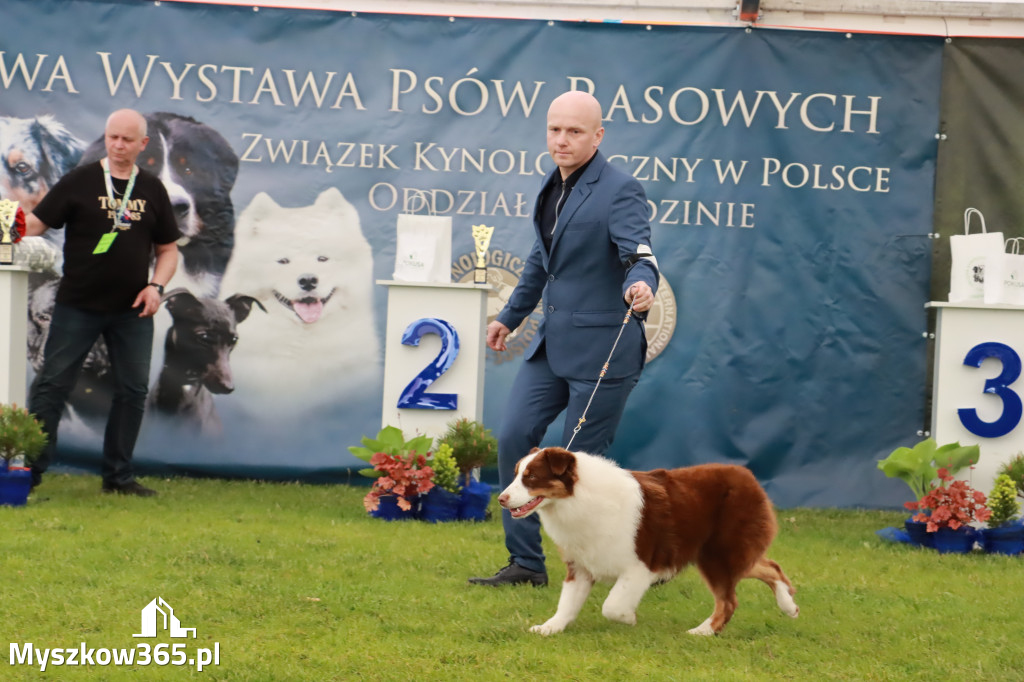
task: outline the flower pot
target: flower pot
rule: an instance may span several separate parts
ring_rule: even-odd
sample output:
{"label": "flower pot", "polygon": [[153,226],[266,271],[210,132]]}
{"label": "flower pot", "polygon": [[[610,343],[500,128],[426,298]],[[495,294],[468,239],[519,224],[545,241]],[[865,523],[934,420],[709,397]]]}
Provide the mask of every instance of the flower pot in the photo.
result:
{"label": "flower pot", "polygon": [[410,500],[412,507],[408,510],[403,510],[398,505],[398,496],[394,495],[385,495],[379,498],[379,504],[377,509],[370,512],[371,517],[383,519],[387,521],[402,520],[410,520],[415,519],[418,508],[418,500],[414,499]]}
{"label": "flower pot", "polygon": [[962,526],[955,530],[944,527],[940,528],[933,533],[935,549],[940,553],[969,553],[973,548],[979,532],[968,526]]}
{"label": "flower pot", "polygon": [[458,510],[458,520],[482,521],[486,520],[487,509],[491,496],[491,487],[487,484],[473,478],[463,487],[460,498]]}
{"label": "flower pot", "polygon": [[459,518],[460,495],[451,492],[435,485],[422,498],[419,517],[421,520],[433,523],[455,521]]}
{"label": "flower pot", "polygon": [[24,506],[31,490],[31,471],[27,468],[12,468],[8,469],[6,461],[0,460],[3,464],[3,468],[0,472],[0,506]]}
{"label": "flower pot", "polygon": [[1014,520],[994,528],[986,528],[982,530],[982,546],[987,553],[995,553],[1014,556],[1024,552],[1024,521]]}
{"label": "flower pot", "polygon": [[905,520],[904,526],[912,543],[923,547],[934,548],[934,534],[927,532],[927,522],[914,521],[912,516]]}

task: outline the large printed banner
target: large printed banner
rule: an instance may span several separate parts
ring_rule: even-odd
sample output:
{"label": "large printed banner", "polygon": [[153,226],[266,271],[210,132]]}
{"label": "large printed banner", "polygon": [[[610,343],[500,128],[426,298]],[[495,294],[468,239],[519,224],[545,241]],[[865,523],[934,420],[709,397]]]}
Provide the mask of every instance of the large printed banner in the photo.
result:
{"label": "large printed banner", "polygon": [[[892,448],[913,441],[923,421],[926,319],[942,42],[929,38],[707,28],[426,17],[158,3],[10,0],[4,3],[0,66],[0,192],[31,207],[63,171],[102,155],[102,124],[111,110],[131,106],[149,115],[151,140],[142,164],[162,176],[180,213],[182,264],[171,288],[181,288],[157,318],[152,399],[136,458],[149,471],[330,481],[347,480],[355,461],[345,448],[380,427],[386,288],[374,283],[393,275],[397,215],[408,211],[453,217],[452,279],[472,279],[472,224],[492,225],[489,314],[494,316],[515,284],[534,237],[531,216],[536,193],[551,164],[545,148],[545,113],[551,99],[570,88],[592,90],[605,110],[604,154],[642,182],[649,197],[654,248],[664,279],[648,325],[649,365],[632,396],[610,455],[632,469],[726,460],[750,466],[780,506],[895,506],[906,495],[874,467]],[[106,358],[96,350],[62,423],[63,462],[96,467],[103,419]],[[179,348],[198,306],[218,314],[238,334],[228,367]],[[484,423],[499,429],[506,395],[537,320],[531,318],[507,354],[487,356]],[[33,275],[29,359],[38,367],[55,275]]]}

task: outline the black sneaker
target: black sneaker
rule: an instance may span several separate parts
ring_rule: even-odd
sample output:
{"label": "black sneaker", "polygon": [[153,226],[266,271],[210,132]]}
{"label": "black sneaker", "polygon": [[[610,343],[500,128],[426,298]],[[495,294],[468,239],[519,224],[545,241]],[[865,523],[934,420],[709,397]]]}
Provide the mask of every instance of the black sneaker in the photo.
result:
{"label": "black sneaker", "polygon": [[492,586],[510,585],[528,583],[534,586],[547,586],[548,580],[546,572],[540,571],[534,571],[510,561],[508,565],[499,570],[495,575],[488,578],[475,577],[467,579],[470,584]]}
{"label": "black sneaker", "polygon": [[113,494],[131,495],[142,497],[152,497],[158,494],[155,490],[146,487],[134,480],[125,483],[119,484],[103,482],[102,489],[102,493]]}

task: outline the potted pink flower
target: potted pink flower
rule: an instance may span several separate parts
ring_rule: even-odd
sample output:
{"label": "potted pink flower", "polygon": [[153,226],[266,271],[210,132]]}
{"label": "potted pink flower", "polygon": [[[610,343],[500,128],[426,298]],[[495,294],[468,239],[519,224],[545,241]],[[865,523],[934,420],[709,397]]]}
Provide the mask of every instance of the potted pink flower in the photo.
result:
{"label": "potted pink flower", "polygon": [[[878,462],[877,466],[887,477],[903,479],[914,495],[914,500],[918,501],[933,488],[939,467],[944,467],[949,474],[954,475],[962,469],[978,462],[980,455],[979,445],[961,446],[958,441],[939,446],[933,438],[927,438],[910,447],[900,447],[892,451],[885,459]],[[907,519],[904,525],[911,542],[924,547],[934,548],[934,533],[927,530],[925,522],[914,520],[922,517],[922,513]],[[907,508],[913,510],[919,508],[911,503],[904,503]]]}
{"label": "potted pink flower", "polygon": [[389,520],[414,517],[420,495],[427,493],[434,485],[432,468],[428,466],[426,456],[413,452],[405,455],[377,452],[370,457],[370,465],[382,474],[375,479],[370,491],[364,498],[364,507],[372,515]]}
{"label": "potted pink flower", "polygon": [[363,437],[359,446],[349,446],[348,450],[355,456],[372,466],[358,470],[360,474],[374,479],[370,492],[364,497],[364,507],[373,516],[390,520],[398,518],[414,518],[417,512],[421,496],[433,487],[433,469],[426,464],[433,438],[429,436],[419,435],[407,440],[399,428],[388,425],[381,429],[375,438]]}
{"label": "potted pink flower", "polygon": [[946,468],[941,468],[936,472],[940,481],[917,501],[904,503],[907,509],[918,512],[912,519],[927,523],[927,532],[934,533],[935,547],[940,553],[958,552],[963,553],[971,550],[978,536],[977,531],[969,525],[973,522],[983,522],[989,519],[991,512],[987,507],[985,494],[975,490],[965,481],[956,479]]}

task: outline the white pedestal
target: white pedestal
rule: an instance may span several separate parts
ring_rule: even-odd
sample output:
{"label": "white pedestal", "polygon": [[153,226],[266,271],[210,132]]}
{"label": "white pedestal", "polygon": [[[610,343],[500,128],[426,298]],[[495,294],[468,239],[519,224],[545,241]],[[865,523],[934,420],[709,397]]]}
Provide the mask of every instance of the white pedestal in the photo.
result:
{"label": "white pedestal", "polygon": [[926,306],[937,310],[933,386],[932,433],[939,445],[958,441],[962,445],[979,444],[980,461],[973,471],[964,470],[957,477],[970,481],[974,488],[988,495],[1000,466],[1014,455],[1024,450],[1024,426],[1014,403],[1024,397],[1024,380],[1018,373],[1024,353],[1024,307],[959,303],[931,302]]}
{"label": "white pedestal", "polygon": [[[399,427],[407,439],[420,434],[436,437],[442,434],[450,421],[462,417],[482,422],[485,354],[486,303],[490,285],[447,283],[418,283],[380,279],[377,283],[389,287],[385,345],[385,359],[383,401],[381,425]],[[458,338],[458,353],[450,367],[425,389],[430,393],[454,394],[457,404],[455,409],[398,408],[399,398],[420,373],[437,359],[442,347],[441,335],[427,332],[420,337],[418,345],[404,345],[401,340],[407,329],[421,319],[441,320],[450,324]]]}
{"label": "white pedestal", "polygon": [[0,403],[15,403],[22,407],[27,405],[27,357],[26,353],[27,317],[28,268],[16,266],[0,266],[0,326],[3,330],[0,334]]}

